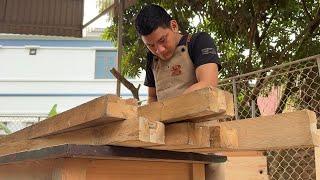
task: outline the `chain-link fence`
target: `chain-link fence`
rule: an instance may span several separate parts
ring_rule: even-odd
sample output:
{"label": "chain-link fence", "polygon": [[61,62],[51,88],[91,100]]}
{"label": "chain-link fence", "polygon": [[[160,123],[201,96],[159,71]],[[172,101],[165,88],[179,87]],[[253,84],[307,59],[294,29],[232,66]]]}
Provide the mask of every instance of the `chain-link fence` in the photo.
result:
{"label": "chain-link fence", "polygon": [[[320,68],[320,55],[317,55],[285,64],[261,70],[238,76],[226,79],[220,82],[220,88],[228,91],[234,93],[235,109],[235,119],[241,119],[294,111],[296,110],[307,109],[314,111],[317,115],[318,121],[317,125],[320,125]],[[315,157],[313,148],[298,148],[296,149],[286,149],[267,151],[268,169],[271,180],[308,180],[315,179]]]}
{"label": "chain-link fence", "polygon": [[48,117],[46,116],[48,115],[39,115],[21,114],[17,114],[7,115],[4,114],[0,115],[0,135],[4,135],[12,133],[31,125],[36,123]]}

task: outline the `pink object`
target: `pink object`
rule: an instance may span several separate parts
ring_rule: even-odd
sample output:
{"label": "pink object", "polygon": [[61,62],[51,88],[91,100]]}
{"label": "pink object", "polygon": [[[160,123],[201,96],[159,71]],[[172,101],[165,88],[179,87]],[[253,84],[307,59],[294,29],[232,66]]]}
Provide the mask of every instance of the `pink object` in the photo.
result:
{"label": "pink object", "polygon": [[272,89],[269,93],[267,97],[265,97],[259,96],[257,99],[257,104],[261,114],[261,116],[274,115],[279,104],[280,98],[281,98],[280,93],[280,87],[272,87]]}

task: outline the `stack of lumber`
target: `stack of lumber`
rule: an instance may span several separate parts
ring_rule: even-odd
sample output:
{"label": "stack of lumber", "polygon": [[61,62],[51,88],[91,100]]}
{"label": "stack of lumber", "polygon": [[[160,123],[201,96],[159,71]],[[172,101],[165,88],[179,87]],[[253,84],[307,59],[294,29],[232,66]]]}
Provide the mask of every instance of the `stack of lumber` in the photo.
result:
{"label": "stack of lumber", "polygon": [[138,106],[137,102],[131,99],[125,100],[113,95],[106,95],[93,100],[12,134],[0,138],[0,156],[9,154],[65,144],[112,145],[167,150],[205,153],[228,152],[255,150],[262,150],[298,147],[315,146],[319,145],[319,135],[317,131],[315,113],[307,110],[249,119],[222,122],[218,120],[234,117],[234,107],[232,94],[216,88],[205,88],[191,93],[149,104],[144,106]]}
{"label": "stack of lumber", "polygon": [[152,103],[149,105],[143,106],[138,109],[140,117],[145,117],[151,120],[165,123],[165,145],[156,145],[148,148],[180,151],[199,152],[205,153],[243,151],[281,149],[297,147],[307,147],[320,145],[319,134],[316,125],[316,116],[314,112],[308,110],[304,110],[268,116],[230,121],[220,122],[217,120],[234,116],[234,107],[232,94],[218,89],[207,88],[174,98],[158,102]]}
{"label": "stack of lumber", "polygon": [[0,141],[0,155],[10,154],[20,152],[33,150],[60,145],[67,144],[105,145],[116,145],[132,147],[137,147],[150,146],[154,144],[164,144],[164,124],[156,121],[151,121],[145,118],[137,116],[137,110],[138,106],[136,101],[132,100],[124,100],[114,95],[106,95],[93,100],[55,116],[51,117],[31,126],[1,138]]}

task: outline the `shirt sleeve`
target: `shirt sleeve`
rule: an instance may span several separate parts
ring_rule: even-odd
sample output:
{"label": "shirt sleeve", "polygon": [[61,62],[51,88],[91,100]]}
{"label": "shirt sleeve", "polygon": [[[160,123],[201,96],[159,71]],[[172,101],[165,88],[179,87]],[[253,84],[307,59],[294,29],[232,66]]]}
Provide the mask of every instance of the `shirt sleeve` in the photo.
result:
{"label": "shirt sleeve", "polygon": [[190,57],[192,60],[195,67],[196,68],[204,64],[211,63],[216,63],[218,66],[218,70],[220,71],[222,67],[218,56],[217,49],[212,38],[208,33],[203,32],[195,34],[192,38],[189,45]]}
{"label": "shirt sleeve", "polygon": [[155,87],[155,82],[154,75],[152,69],[153,56],[152,53],[149,52],[147,55],[146,70],[146,74],[145,78],[144,85],[150,87]]}

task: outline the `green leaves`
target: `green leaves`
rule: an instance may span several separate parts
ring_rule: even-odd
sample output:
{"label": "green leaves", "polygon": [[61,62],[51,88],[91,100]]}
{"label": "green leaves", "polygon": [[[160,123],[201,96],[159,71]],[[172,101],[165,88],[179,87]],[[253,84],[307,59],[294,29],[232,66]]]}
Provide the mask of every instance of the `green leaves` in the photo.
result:
{"label": "green leaves", "polygon": [[[140,74],[146,63],[146,49],[135,31],[134,24],[135,17],[143,5],[150,3],[158,4],[164,7],[178,22],[183,33],[193,33],[201,31],[209,32],[214,39],[220,55],[220,59],[224,68],[220,73],[221,78],[242,74],[263,68],[268,67],[319,53],[320,46],[319,42],[320,38],[320,31],[317,23],[316,18],[320,19],[320,13],[316,13],[319,8],[319,3],[315,0],[308,1],[284,0],[244,0],[240,1],[236,0],[223,0],[213,1],[207,0],[203,1],[197,0],[189,1],[181,0],[177,1],[169,0],[168,1],[158,0],[151,1],[145,0],[137,0],[136,4],[125,11],[124,18],[124,32],[123,36],[124,54],[122,61],[122,74],[132,77]],[[103,38],[116,42],[117,38],[117,19],[113,18],[113,25],[105,30]],[[201,20],[199,24],[195,25],[195,19]],[[314,23],[313,30],[309,25]]]}
{"label": "green leaves", "polygon": [[57,111],[57,104],[54,104],[50,111],[48,115],[48,117],[52,117],[58,114]]}
{"label": "green leaves", "polygon": [[0,129],[2,130],[7,134],[11,134],[11,130],[4,124],[1,122],[0,123]]}

